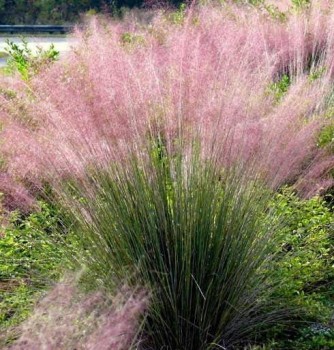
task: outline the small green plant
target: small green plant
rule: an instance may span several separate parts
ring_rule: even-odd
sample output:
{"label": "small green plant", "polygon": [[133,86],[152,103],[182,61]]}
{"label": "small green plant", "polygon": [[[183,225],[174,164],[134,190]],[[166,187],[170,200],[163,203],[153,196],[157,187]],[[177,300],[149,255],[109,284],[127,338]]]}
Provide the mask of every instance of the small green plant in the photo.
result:
{"label": "small green plant", "polygon": [[42,69],[47,66],[51,63],[58,59],[59,55],[59,51],[56,50],[52,43],[49,48],[45,50],[41,48],[37,48],[37,52],[35,53],[29,48],[28,43],[26,39],[22,38],[22,42],[21,45],[15,43],[9,40],[6,41],[7,45],[6,52],[8,54],[7,67],[7,71],[11,73],[15,72],[19,72],[22,78],[27,81],[34,75],[38,73]]}
{"label": "small green plant", "polygon": [[312,82],[321,78],[325,74],[326,70],[326,68],[324,67],[318,67],[313,69],[310,69],[309,80],[311,82]]}
{"label": "small green plant", "polygon": [[126,32],[121,35],[121,40],[122,44],[127,45],[131,45],[133,46],[137,44],[143,44],[144,42],[144,37],[140,35],[134,33],[128,32]]}
{"label": "small green plant", "polygon": [[266,4],[264,3],[263,7],[270,17],[281,22],[283,22],[287,20],[287,16],[285,12],[280,11],[278,7],[274,5],[270,4]]}
{"label": "small green plant", "polygon": [[171,23],[178,25],[184,24],[183,23],[185,18],[186,12],[186,4],[182,3],[181,3],[176,11],[174,11],[169,15],[169,19]]}
{"label": "small green plant", "polygon": [[318,147],[329,147],[333,153],[334,151],[334,123],[332,123],[323,128],[318,137],[318,141],[317,143]]}
{"label": "small green plant", "polygon": [[273,83],[269,86],[269,91],[272,95],[273,93],[274,98],[277,103],[281,101],[281,100],[287,92],[291,84],[291,79],[289,75],[285,74],[279,79],[279,80]]}
{"label": "small green plant", "polygon": [[291,2],[294,8],[297,9],[302,9],[309,6],[310,4],[310,0],[291,0]]}

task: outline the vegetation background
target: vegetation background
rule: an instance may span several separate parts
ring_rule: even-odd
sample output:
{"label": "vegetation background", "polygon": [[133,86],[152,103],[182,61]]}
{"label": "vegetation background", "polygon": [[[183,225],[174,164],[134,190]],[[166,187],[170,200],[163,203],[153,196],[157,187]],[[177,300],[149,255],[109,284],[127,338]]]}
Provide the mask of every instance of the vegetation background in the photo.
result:
{"label": "vegetation background", "polygon": [[[77,20],[80,14],[90,10],[94,12],[99,12],[110,13],[122,7],[126,7],[130,8],[135,7],[140,7],[144,4],[144,0],[74,0],[70,1],[60,0],[0,0],[0,24],[59,24],[67,22],[73,22]],[[182,1],[176,0],[169,2],[172,4],[178,4]]]}
{"label": "vegetation background", "polygon": [[[181,350],[235,349],[270,350],[274,349],[329,350],[334,349],[334,237],[333,200],[334,128],[333,124],[334,16],[330,1],[291,1],[289,13],[261,0],[226,2],[158,11],[150,24],[130,14],[119,22],[93,16],[86,29],[76,32],[79,45],[65,57],[60,58],[54,48],[33,53],[24,42],[22,47],[12,45],[8,47],[9,65],[0,80],[1,157],[0,170],[1,213],[0,252],[0,346],[12,349],[157,349]],[[72,21],[81,5],[89,9],[113,12],[114,3],[73,2],[64,4],[63,11],[53,12],[62,2],[22,2],[3,2],[4,13],[21,21]],[[75,278],[62,277],[75,269]],[[30,3],[32,11],[23,14]]]}

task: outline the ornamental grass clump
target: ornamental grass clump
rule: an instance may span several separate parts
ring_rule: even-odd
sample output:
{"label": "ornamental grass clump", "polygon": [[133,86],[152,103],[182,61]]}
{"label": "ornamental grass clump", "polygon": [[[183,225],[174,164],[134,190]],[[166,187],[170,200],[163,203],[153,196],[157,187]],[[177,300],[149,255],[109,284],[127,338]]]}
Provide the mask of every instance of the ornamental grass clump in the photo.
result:
{"label": "ornamental grass clump", "polygon": [[[147,157],[133,156],[124,163],[111,165],[108,169],[92,171],[85,183],[81,182],[77,193],[72,185],[67,200],[77,219],[76,230],[77,240],[82,243],[82,260],[89,270],[89,278],[111,288],[125,281],[130,285],[140,284],[151,291],[149,308],[141,336],[142,349],[209,349],[228,348],[245,343],[266,327],[283,319],[286,311],[279,306],[278,300],[270,300],[270,294],[276,286],[270,282],[268,271],[272,255],[276,225],[269,218],[274,215],[267,206],[269,191],[264,190],[256,180],[250,181],[241,169],[223,170],[214,159],[204,161],[193,151],[185,156],[179,149],[169,154],[160,142],[153,142],[153,146],[146,148]],[[70,199],[81,195],[80,204]]]}
{"label": "ornamental grass clump", "polygon": [[[333,44],[331,8],[317,8],[317,1],[310,9],[293,14],[282,21],[254,8],[227,4],[182,8],[175,17],[159,11],[149,25],[133,22],[110,22],[93,19],[88,29],[77,33],[78,45],[66,58],[39,73],[18,89],[17,95],[1,94],[2,137],[5,141],[0,147],[5,160],[3,170],[14,181],[34,189],[48,183],[73,216],[76,240],[82,244],[77,260],[88,269],[86,277],[91,284],[113,290],[126,283],[130,288],[139,286],[150,292],[150,302],[140,337],[142,349],[199,350],[241,346],[270,325],[287,316],[277,300],[270,300],[276,283],[269,275],[278,222],[268,203],[270,192],[290,183],[303,195],[312,195],[333,185],[331,174],[334,159],[326,147],[320,149],[317,145],[318,135],[332,116]],[[322,20],[320,28],[315,19]],[[315,181],[308,185],[308,177]]]}

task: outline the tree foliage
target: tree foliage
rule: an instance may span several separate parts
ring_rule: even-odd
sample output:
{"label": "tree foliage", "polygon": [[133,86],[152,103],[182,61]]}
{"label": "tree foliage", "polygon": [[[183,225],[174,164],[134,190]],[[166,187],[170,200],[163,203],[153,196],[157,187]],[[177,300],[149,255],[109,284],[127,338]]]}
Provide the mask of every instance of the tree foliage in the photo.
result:
{"label": "tree foliage", "polygon": [[60,0],[38,0],[34,1],[30,0],[0,0],[0,24],[44,24],[53,23],[57,24],[75,21],[81,13],[91,10],[94,10],[100,12],[111,12],[116,8],[124,6],[127,7],[140,7],[144,1],[140,0],[74,0],[70,1]]}

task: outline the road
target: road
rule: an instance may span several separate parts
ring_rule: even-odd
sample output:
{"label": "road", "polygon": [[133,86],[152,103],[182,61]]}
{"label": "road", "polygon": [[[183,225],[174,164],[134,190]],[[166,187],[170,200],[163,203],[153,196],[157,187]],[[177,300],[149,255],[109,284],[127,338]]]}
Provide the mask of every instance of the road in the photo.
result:
{"label": "road", "polygon": [[[37,47],[42,47],[40,48],[47,49],[53,42],[55,49],[59,51],[61,55],[69,51],[71,47],[74,43],[74,39],[69,37],[63,36],[59,37],[55,36],[51,36],[41,37],[36,36],[34,37],[24,37],[29,42],[28,46],[32,51],[36,51]],[[13,42],[19,45],[22,44],[21,38],[16,36],[4,36],[0,38],[0,52],[4,52],[7,46],[6,41],[8,39]],[[6,58],[0,58],[0,68],[6,65]]]}

